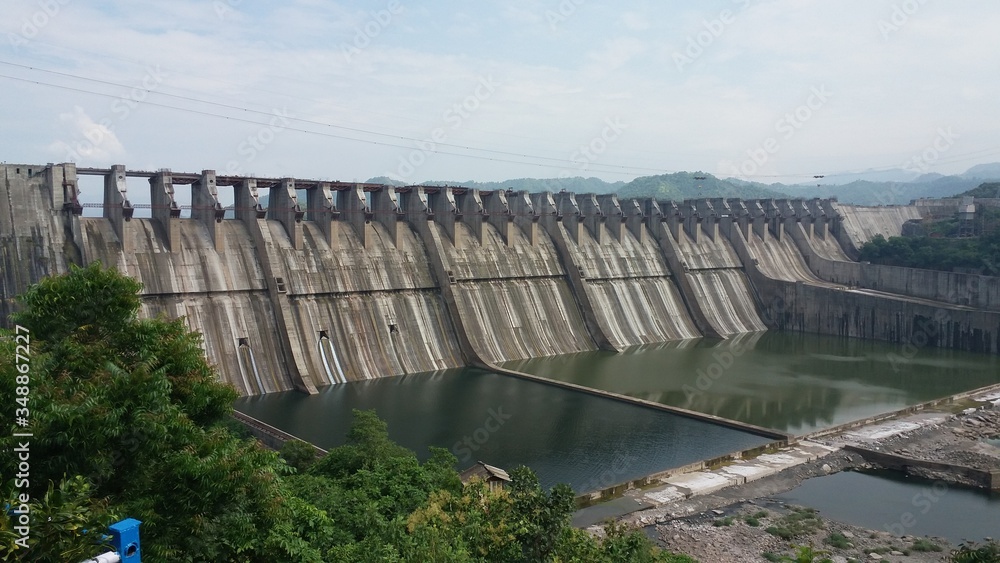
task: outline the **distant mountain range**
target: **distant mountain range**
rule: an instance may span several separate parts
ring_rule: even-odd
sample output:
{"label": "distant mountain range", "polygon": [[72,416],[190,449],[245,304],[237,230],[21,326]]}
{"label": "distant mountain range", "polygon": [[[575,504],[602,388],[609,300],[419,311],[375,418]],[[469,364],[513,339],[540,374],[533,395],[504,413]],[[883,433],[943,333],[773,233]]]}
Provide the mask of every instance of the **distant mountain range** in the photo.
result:
{"label": "distant mountain range", "polygon": [[[720,178],[704,172],[682,172],[636,178],[629,182],[606,182],[600,179],[583,177],[544,179],[522,178],[498,182],[479,182],[431,181],[423,184],[458,186],[487,190],[504,189],[557,192],[563,190],[576,193],[617,193],[621,198],[641,197],[676,200],[716,197],[765,198],[825,198],[836,197],[840,203],[863,205],[893,205],[908,204],[912,199],[952,197],[976,188],[985,182],[1000,180],[1000,162],[973,166],[963,174],[946,176],[934,173],[921,174],[901,169],[863,172],[818,179],[816,184],[767,184],[733,178]],[[386,177],[374,177],[369,182],[396,185],[403,185]]]}

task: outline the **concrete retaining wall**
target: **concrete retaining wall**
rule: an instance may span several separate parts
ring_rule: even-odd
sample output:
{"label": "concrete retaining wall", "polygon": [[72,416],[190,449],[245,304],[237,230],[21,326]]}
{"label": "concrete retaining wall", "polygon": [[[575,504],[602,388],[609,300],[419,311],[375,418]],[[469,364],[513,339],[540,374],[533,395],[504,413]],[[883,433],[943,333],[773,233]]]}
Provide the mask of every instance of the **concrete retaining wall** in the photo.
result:
{"label": "concrete retaining wall", "polygon": [[976,486],[990,490],[1000,490],[1000,470],[988,471],[980,470],[959,465],[922,460],[904,456],[875,451],[853,445],[845,445],[844,450],[860,454],[865,460],[885,468],[900,471],[909,474],[922,474],[924,470],[938,475],[953,476],[961,483],[974,483]]}
{"label": "concrete retaining wall", "polygon": [[762,272],[741,233],[734,231],[731,241],[744,263],[752,285],[762,305],[763,320],[773,329],[873,339],[903,344],[900,354],[915,354],[920,347],[932,346],[995,354],[1000,353],[1000,313],[934,305],[905,299],[898,299],[812,284],[805,281],[793,281],[770,278]]}
{"label": "concrete retaining wall", "polygon": [[628,491],[645,487],[659,483],[668,478],[675,476],[714,468],[729,463],[743,459],[751,459],[765,453],[787,446],[787,441],[776,441],[767,444],[706,460],[696,462],[656,473],[579,495],[576,498],[576,504],[578,509],[618,497]]}
{"label": "concrete retaining wall", "polygon": [[[234,410],[233,415],[234,419],[241,424],[258,440],[267,447],[273,450],[280,450],[286,442],[294,440],[305,441],[297,437],[243,413]],[[328,454],[327,450],[318,447],[310,443],[316,451],[318,456]]]}
{"label": "concrete retaining wall", "polygon": [[857,287],[992,311],[1000,311],[1000,277],[965,274],[854,262],[830,260],[818,254],[813,247],[813,236],[805,234],[802,223],[789,220],[786,224],[785,231],[791,234],[811,271],[822,280],[850,287]]}

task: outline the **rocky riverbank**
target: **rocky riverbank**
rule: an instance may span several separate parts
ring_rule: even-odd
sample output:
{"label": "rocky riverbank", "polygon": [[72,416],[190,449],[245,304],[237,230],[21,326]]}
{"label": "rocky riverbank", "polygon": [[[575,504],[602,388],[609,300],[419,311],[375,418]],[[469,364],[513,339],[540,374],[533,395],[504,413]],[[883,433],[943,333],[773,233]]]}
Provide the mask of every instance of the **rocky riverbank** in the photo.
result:
{"label": "rocky riverbank", "polygon": [[[711,563],[776,561],[782,556],[792,556],[799,545],[825,551],[833,561],[882,561],[931,562],[948,561],[951,550],[958,547],[941,538],[900,537],[883,530],[871,530],[827,519],[807,508],[786,505],[771,497],[795,488],[804,480],[845,470],[876,468],[859,455],[839,450],[822,458],[790,468],[773,475],[708,494],[681,499],[626,516],[623,520],[642,528],[665,548]],[[930,413],[829,437],[822,441],[830,447],[850,443],[874,450],[927,460],[955,464],[987,471],[1000,471],[1000,449],[986,440],[1000,436],[1000,408],[987,403],[984,408],[970,409],[958,414]],[[922,476],[965,484],[953,474],[927,475]],[[1000,537],[1000,518],[997,514],[998,532]]]}

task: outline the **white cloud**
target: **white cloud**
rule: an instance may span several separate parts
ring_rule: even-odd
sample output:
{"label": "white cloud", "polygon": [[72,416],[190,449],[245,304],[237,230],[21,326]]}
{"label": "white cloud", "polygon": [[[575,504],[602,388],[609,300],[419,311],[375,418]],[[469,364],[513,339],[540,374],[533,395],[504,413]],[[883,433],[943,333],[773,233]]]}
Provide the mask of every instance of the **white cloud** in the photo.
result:
{"label": "white cloud", "polygon": [[74,106],[73,112],[60,114],[59,117],[65,136],[51,143],[48,148],[52,154],[63,160],[106,165],[116,162],[127,154],[124,147],[112,129],[113,125],[110,121],[98,123],[79,106]]}
{"label": "white cloud", "polygon": [[[745,11],[740,1],[711,6],[689,0],[622,7],[578,2],[553,32],[545,12],[559,9],[559,0],[517,0],[499,5],[409,5],[382,25],[377,15],[389,2],[297,0],[279,4],[241,2],[221,18],[213,11],[214,0],[177,0],[169,4],[116,1],[97,4],[73,2],[26,46],[0,59],[119,84],[114,86],[5,67],[2,71],[23,81],[2,81],[6,96],[0,115],[6,134],[0,141],[5,160],[50,160],[29,151],[50,151],[58,161],[74,149],[85,166],[132,159],[124,164],[191,170],[224,167],[261,125],[241,121],[245,112],[162,95],[169,94],[267,112],[285,108],[296,117],[393,135],[399,148],[372,143],[392,139],[295,122],[249,164],[256,173],[367,179],[391,166],[414,142],[399,137],[424,138],[442,123],[442,113],[474,92],[481,76],[492,76],[498,88],[449,138],[460,145],[563,158],[607,116],[619,116],[631,126],[605,157],[608,163],[667,169],[712,169],[720,160],[735,160],[772,133],[776,118],[799,105],[811,86],[824,84],[837,93],[835,101],[783,148],[774,165],[820,172],[892,165],[942,125],[966,132],[955,154],[997,148],[1000,107],[991,102],[1000,90],[1000,51],[995,50],[994,30],[1000,26],[1000,6],[993,0],[926,4],[885,41],[877,22],[891,16],[894,1],[754,0]],[[560,170],[437,154],[414,179],[493,178],[554,174]],[[168,75],[158,91],[121,121],[110,104],[142,82],[147,68],[159,66]],[[681,73],[671,57],[727,8],[736,16]],[[367,24],[373,32],[362,51],[346,61],[342,51]],[[13,30],[33,10],[20,11],[5,29]],[[298,127],[362,140],[297,132]],[[34,82],[51,82],[64,88],[42,87]],[[158,108],[156,102],[182,109]]]}
{"label": "white cloud", "polygon": [[633,31],[643,31],[650,28],[650,23],[647,18],[647,17],[642,14],[635,12],[624,12],[621,16],[621,20],[625,27]]}
{"label": "white cloud", "polygon": [[599,50],[589,53],[588,58],[592,64],[591,68],[602,73],[616,69],[626,64],[638,55],[646,51],[646,47],[640,39],[629,37],[618,37],[604,42]]}

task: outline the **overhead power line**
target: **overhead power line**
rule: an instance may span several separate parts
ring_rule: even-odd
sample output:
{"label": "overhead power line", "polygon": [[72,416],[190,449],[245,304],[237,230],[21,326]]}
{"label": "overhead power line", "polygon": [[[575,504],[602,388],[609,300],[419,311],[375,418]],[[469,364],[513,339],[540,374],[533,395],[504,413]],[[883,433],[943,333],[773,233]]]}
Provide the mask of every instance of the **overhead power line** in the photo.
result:
{"label": "overhead power line", "polygon": [[[356,142],[450,156],[547,168],[563,167],[580,173],[595,172],[633,176],[669,174],[678,172],[656,168],[589,162],[584,170],[573,166],[571,159],[540,156],[524,153],[434,141],[390,133],[384,133],[367,129],[290,116],[282,116],[286,120],[312,126],[346,132],[340,133],[284,126],[286,130]],[[27,70],[129,90],[138,90],[147,94],[206,105],[246,114],[274,118],[274,113],[232,104],[217,102],[99,79],[0,60],[0,64]],[[872,172],[886,171],[901,168],[903,164],[828,173],[755,174],[742,180],[769,178],[800,178],[807,179],[830,178]],[[187,107],[182,107],[144,99],[141,103],[177,111],[257,125],[269,125],[254,119]],[[0,74],[0,78],[110,98],[121,98],[121,95],[89,89]],[[1000,153],[1000,148],[988,148],[969,153],[941,155],[933,164],[947,164],[976,159]],[[395,142],[361,138],[349,134],[372,136],[389,139]],[[407,141],[416,144],[401,144],[394,141]],[[443,150],[439,147],[445,147],[452,150]],[[453,152],[457,150],[470,152]]]}
{"label": "overhead power line", "polygon": [[[131,90],[136,89],[149,94],[218,107],[245,113],[273,117],[274,113],[239,106],[131,86],[124,84],[29,66],[0,60],[1,64],[38,72],[49,74]],[[451,143],[432,141],[437,146],[514,157],[546,161],[553,163],[549,165],[518,161],[502,160],[489,158],[489,160],[548,166],[569,164],[569,159],[539,156],[523,153],[482,148]],[[426,143],[428,139],[423,139],[328,123],[309,119],[286,116],[286,120],[355,133],[418,143]],[[401,148],[416,149],[427,152],[457,156],[480,158],[485,157],[437,150],[427,150],[422,147],[381,142],[302,129],[292,129],[302,132]],[[634,171],[651,172],[659,174],[666,173],[663,169],[588,162],[588,169],[594,167],[606,169],[598,171],[637,175]],[[98,91],[4,75],[0,77],[32,83],[44,86],[116,98],[121,96]],[[145,100],[141,103],[182,111],[260,124],[260,122],[236,118],[221,114],[174,106]]]}

